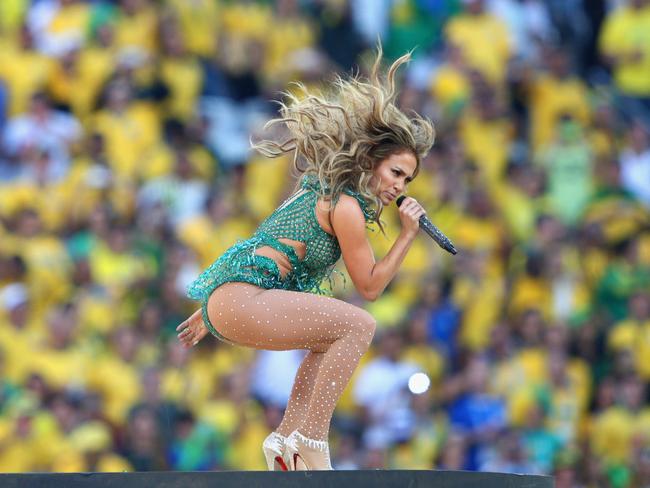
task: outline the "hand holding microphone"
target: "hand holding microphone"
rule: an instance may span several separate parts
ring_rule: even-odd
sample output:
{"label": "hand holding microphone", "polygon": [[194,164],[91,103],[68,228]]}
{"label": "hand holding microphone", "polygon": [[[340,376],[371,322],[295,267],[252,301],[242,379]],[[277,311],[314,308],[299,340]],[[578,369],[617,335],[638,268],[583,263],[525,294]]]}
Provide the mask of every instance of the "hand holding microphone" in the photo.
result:
{"label": "hand holding microphone", "polygon": [[[417,218],[418,227],[424,231],[441,247],[454,255],[458,252],[449,239],[429,220],[421,206],[415,200],[411,198],[405,203],[406,196],[399,196],[396,201],[397,206],[400,207],[400,217],[403,227],[410,229],[413,224],[415,218]],[[401,207],[404,202],[404,209]]]}

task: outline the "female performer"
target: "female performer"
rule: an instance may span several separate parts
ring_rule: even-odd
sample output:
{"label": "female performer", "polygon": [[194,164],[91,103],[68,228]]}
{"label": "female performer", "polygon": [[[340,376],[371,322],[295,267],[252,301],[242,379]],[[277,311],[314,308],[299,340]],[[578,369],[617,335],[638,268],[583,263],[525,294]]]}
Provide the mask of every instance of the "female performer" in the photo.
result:
{"label": "female performer", "polygon": [[387,255],[377,263],[366,235],[366,224],[374,221],[384,233],[380,217],[383,207],[398,197],[418,173],[420,162],[433,144],[434,132],[431,121],[416,114],[407,116],[396,107],[395,71],[410,59],[410,53],[393,62],[385,77],[379,74],[382,54],[380,48],[369,78],[336,78],[330,95],[312,95],[301,85],[305,96],[300,98],[287,94],[290,104],[281,104],[281,117],[266,124],[285,123],[290,137],[282,144],[264,139],[253,147],[270,158],[294,152],[293,167],[301,176],[291,196],[263,222],[251,238],[234,244],[189,286],[188,297],[201,301],[202,307],[176,328],[185,347],[195,345],[209,332],[225,342],[258,349],[277,350],[304,349],[309,350],[299,367],[281,425],[265,439],[262,447],[270,470],[332,470],[327,443],[330,421],[339,398],[374,336],[376,321],[367,311],[327,295],[320,287],[322,280],[328,279],[341,255],[356,289],[365,300],[377,300],[397,272],[418,231],[418,219],[426,212],[414,198],[407,198],[399,208],[401,231]]}

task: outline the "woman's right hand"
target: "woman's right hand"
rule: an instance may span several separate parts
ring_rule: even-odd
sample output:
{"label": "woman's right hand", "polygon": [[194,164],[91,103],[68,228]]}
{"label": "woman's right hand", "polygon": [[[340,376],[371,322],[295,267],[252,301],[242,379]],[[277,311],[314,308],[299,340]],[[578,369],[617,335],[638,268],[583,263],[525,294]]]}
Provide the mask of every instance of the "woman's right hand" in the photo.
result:
{"label": "woman's right hand", "polygon": [[175,329],[179,332],[178,338],[186,349],[195,345],[208,334],[209,331],[203,322],[202,313],[201,309],[199,309]]}
{"label": "woman's right hand", "polygon": [[412,197],[406,197],[398,209],[402,227],[402,231],[414,237],[419,230],[419,218],[426,213],[423,207]]}

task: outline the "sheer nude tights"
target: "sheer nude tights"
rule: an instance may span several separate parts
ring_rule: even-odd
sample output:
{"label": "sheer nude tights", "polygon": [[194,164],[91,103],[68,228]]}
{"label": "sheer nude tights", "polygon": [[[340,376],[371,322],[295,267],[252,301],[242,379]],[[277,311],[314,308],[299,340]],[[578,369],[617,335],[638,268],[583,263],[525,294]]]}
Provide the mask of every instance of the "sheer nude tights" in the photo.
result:
{"label": "sheer nude tights", "polygon": [[361,357],[367,350],[374,334],[376,323],[373,317],[364,310],[338,299],[306,293],[273,289],[267,290],[248,283],[231,282],[221,286],[214,291],[208,303],[208,315],[213,325],[225,338],[234,343],[258,349],[277,350],[305,349],[309,351],[298,370],[283,420],[277,432],[285,436],[297,429],[305,436],[318,440],[327,439],[331,417],[338,401]]}

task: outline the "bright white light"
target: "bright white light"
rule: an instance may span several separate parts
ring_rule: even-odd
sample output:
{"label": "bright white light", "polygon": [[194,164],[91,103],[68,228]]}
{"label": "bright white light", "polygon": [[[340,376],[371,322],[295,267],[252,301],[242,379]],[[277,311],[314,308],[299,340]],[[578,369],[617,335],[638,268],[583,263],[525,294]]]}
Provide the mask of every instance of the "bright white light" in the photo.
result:
{"label": "bright white light", "polygon": [[431,383],[429,378],[424,372],[415,373],[409,378],[408,385],[410,391],[415,394],[421,394],[427,391]]}

